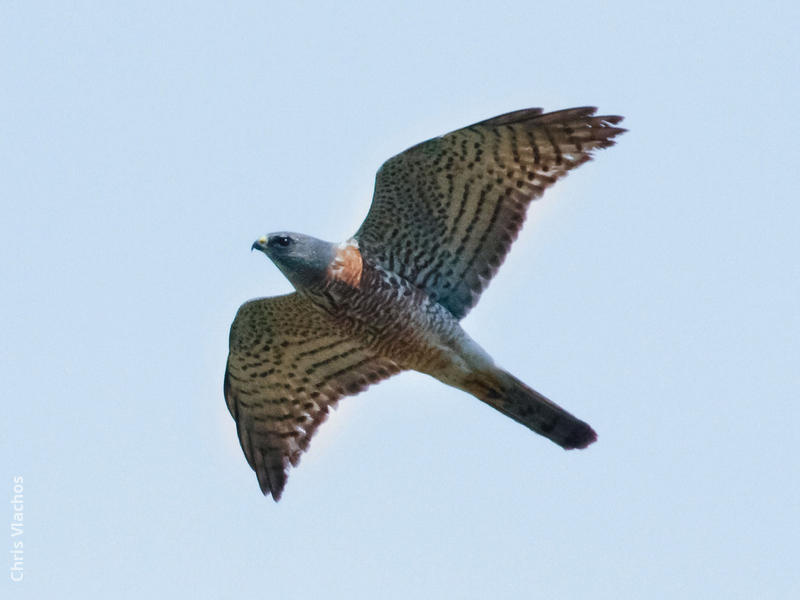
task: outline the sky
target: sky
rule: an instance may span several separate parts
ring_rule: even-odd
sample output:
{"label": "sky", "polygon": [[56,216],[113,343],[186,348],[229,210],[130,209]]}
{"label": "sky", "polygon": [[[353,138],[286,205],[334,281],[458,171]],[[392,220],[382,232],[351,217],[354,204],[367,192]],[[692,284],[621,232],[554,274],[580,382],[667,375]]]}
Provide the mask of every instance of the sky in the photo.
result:
{"label": "sky", "polygon": [[[4,385],[0,496],[5,513],[3,597],[24,598],[495,598],[787,598],[800,596],[800,434],[800,263],[798,183],[800,8],[792,2],[577,2],[306,3],[232,2],[5,2],[0,9],[0,378]],[[352,235],[369,209],[375,171],[385,159],[420,141],[510,110],[536,106],[551,110],[584,105],[624,117],[628,133],[533,204],[525,227],[501,270],[463,326],[503,367],[594,426],[600,440],[585,451],[566,452],[467,395],[420,374],[405,373],[340,403],[291,475],[280,504],[262,496],[241,451],[221,392],[229,328],[238,306],[248,299],[288,292],[291,286],[262,254],[249,252],[253,240],[270,231],[299,231],[337,242]],[[16,542],[23,542],[22,582],[11,581]]]}

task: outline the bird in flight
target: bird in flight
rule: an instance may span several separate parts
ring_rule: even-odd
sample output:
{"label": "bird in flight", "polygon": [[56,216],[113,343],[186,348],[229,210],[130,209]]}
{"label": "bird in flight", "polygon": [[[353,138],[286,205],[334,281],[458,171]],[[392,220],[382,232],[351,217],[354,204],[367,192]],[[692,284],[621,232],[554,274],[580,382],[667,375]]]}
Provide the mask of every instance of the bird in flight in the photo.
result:
{"label": "bird in flight", "polygon": [[240,307],[231,328],[224,392],[246,459],[256,474],[262,492],[279,501],[291,466],[296,466],[314,434],[338,400],[405,370],[419,371],[470,394],[565,449],[584,448],[598,438],[592,428],[501,368],[458,324],[477,301],[506,256],[523,223],[529,203],[568,172],[591,159],[594,150],[614,145],[614,137],[624,132],[621,116],[596,116],[593,106],[544,113],[536,108],[506,113],[419,144],[386,161],[377,173],[373,200],[365,221],[350,239],[338,244],[291,232],[276,232],[260,238],[251,246],[267,255],[296,289],[291,294],[251,300]]}

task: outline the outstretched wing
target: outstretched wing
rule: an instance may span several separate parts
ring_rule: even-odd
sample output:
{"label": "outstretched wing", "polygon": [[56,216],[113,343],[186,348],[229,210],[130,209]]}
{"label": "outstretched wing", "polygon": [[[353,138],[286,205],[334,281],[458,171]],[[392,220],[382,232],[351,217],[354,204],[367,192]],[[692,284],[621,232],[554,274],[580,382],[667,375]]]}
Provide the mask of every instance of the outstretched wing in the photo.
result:
{"label": "outstretched wing", "polygon": [[278,501],[285,486],[289,464],[295,467],[317,428],[326,418],[329,408],[342,396],[356,394],[368,386],[401,371],[399,367],[389,360],[372,356],[356,342],[341,334],[333,321],[298,293],[256,300],[244,304],[239,310],[230,331],[230,349],[224,383],[224,393],[229,410],[236,422],[240,442],[248,462],[256,473],[262,492]]}
{"label": "outstretched wing", "polygon": [[583,107],[542,114],[540,109],[526,109],[498,116],[417,145],[388,160],[377,173],[374,197],[369,213],[355,236],[366,259],[375,262],[413,282],[434,297],[456,317],[461,319],[476,302],[504,259],[523,223],[528,205],[567,172],[589,160],[593,150],[614,145],[613,138],[626,130],[615,126],[623,119],[618,116],[594,116],[595,108]]}

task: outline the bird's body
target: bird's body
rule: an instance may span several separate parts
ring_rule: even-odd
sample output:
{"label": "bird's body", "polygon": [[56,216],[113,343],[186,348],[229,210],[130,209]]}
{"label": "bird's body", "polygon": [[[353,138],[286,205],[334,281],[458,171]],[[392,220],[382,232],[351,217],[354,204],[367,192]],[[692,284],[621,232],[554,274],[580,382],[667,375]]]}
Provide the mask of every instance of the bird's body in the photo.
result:
{"label": "bird's body", "polygon": [[[420,289],[401,277],[363,260],[358,284],[334,277],[325,288],[322,295],[310,294],[310,298],[339,322],[345,334],[360,341],[365,348],[377,355],[388,357],[404,370],[411,369],[429,374],[437,372],[447,361],[450,353],[458,347],[462,337],[466,335],[452,315]],[[356,245],[351,243],[347,246],[358,252]]]}
{"label": "bird's body", "polygon": [[262,491],[278,499],[285,484],[288,464],[296,465],[318,425],[337,400],[403,370],[416,370],[467,392],[565,448],[582,448],[597,439],[593,429],[495,365],[491,357],[463,330],[459,323],[499,266],[522,223],[529,202],[570,169],[588,160],[591,149],[612,145],[620,117],[592,117],[593,109],[576,109],[541,115],[537,108],[498,117],[416,146],[385,163],[378,175],[375,200],[366,221],[352,239],[337,245],[301,234],[281,232],[259,239],[253,246],[268,255],[295,286],[295,294],[252,301],[242,306],[232,326],[224,392],[246,456],[258,476]]}

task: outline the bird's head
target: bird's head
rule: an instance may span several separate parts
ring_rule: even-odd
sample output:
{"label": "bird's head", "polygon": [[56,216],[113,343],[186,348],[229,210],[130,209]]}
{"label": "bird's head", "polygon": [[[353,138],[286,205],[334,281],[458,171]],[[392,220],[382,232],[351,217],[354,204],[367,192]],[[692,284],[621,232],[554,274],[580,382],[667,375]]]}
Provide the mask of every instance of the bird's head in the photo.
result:
{"label": "bird's head", "polygon": [[267,255],[296,288],[313,286],[324,280],[327,267],[335,257],[336,249],[334,244],[307,235],[290,232],[276,232],[260,238],[253,243],[251,249],[260,251]]}

